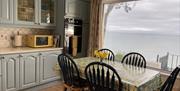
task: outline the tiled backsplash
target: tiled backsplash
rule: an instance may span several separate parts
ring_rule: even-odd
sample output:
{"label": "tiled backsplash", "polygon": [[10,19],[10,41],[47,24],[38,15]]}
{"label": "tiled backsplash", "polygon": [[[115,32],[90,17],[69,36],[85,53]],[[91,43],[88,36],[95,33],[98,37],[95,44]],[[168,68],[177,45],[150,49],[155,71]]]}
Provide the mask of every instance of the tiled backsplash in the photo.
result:
{"label": "tiled backsplash", "polygon": [[[23,37],[30,34],[52,34],[53,30],[44,29],[30,28],[20,28],[10,27],[12,28],[4,27],[0,27],[0,48],[13,47],[14,46],[13,42],[14,40],[14,36],[17,35],[18,31],[19,33],[19,34],[23,36]],[[25,42],[25,40],[23,40],[23,45]]]}

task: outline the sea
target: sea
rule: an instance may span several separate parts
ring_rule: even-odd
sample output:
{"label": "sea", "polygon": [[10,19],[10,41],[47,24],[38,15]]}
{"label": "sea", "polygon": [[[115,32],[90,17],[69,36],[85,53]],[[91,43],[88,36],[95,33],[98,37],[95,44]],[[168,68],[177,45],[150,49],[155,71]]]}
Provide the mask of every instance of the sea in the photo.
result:
{"label": "sea", "polygon": [[180,34],[175,35],[165,34],[147,33],[128,33],[113,31],[106,31],[104,41],[104,48],[108,48],[112,50],[115,54],[119,53],[124,54],[126,54],[130,52],[138,52],[142,54],[145,57],[146,61],[152,61],[156,62],[157,60],[157,55],[159,55],[159,57],[163,57],[164,56],[168,53],[174,54],[176,55],[180,55]]}

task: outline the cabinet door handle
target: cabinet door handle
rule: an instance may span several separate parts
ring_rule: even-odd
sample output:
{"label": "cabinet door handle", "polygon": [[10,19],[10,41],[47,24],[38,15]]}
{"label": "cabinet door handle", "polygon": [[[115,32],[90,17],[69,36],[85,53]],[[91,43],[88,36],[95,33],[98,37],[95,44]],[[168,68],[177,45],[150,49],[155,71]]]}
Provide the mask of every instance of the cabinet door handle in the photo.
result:
{"label": "cabinet door handle", "polygon": [[19,55],[19,57],[24,57],[21,55]]}
{"label": "cabinet door handle", "polygon": [[1,59],[5,59],[5,57],[1,57],[0,59],[3,60]]}
{"label": "cabinet door handle", "polygon": [[39,53],[39,56],[43,55],[41,54],[43,53]]}

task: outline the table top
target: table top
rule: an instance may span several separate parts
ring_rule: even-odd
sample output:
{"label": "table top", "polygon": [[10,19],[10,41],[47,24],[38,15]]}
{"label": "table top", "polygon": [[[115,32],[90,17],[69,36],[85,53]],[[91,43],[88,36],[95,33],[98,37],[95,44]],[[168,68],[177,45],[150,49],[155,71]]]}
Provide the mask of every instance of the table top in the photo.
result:
{"label": "table top", "polygon": [[[103,62],[108,64],[114,67],[121,78],[122,82],[128,84],[135,86],[135,87],[139,87],[143,85],[149,81],[150,81],[155,78],[158,77],[160,77],[160,72],[153,70],[145,68],[136,67],[131,65],[123,64],[119,62],[113,61],[115,62],[111,61],[103,60]],[[94,61],[99,61],[99,59],[98,58],[90,57],[84,57],[86,58],[81,58],[75,59],[75,61],[79,69],[83,72],[84,72],[86,66],[90,63]]]}

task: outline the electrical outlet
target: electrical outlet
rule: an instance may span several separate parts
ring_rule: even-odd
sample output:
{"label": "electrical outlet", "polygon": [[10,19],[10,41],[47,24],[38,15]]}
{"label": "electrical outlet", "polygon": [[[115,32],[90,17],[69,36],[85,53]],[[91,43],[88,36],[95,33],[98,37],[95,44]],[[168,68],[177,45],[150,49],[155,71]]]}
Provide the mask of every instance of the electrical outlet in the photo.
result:
{"label": "electrical outlet", "polygon": [[9,39],[9,35],[4,34],[6,35],[1,34],[0,36],[0,40],[3,41],[8,41]]}

